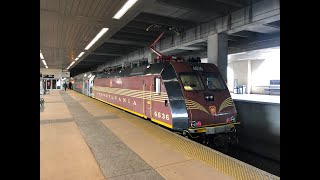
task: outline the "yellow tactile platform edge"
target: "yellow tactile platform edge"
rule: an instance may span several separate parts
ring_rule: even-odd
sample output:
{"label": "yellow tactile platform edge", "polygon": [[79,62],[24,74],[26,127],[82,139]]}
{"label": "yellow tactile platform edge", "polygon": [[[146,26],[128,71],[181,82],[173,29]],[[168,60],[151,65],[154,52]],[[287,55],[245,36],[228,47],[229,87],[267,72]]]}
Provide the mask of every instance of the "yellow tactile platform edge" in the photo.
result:
{"label": "yellow tactile platform edge", "polygon": [[74,95],[85,98],[94,103],[107,110],[117,114],[119,116],[132,123],[151,134],[163,142],[168,144],[174,149],[181,152],[188,156],[201,161],[219,171],[236,179],[242,180],[255,179],[253,180],[276,179],[281,179],[276,176],[233,158],[225,155],[217,151],[192,141],[174,133],[163,128],[159,128],[150,122],[138,117],[132,115],[128,113],[119,113],[121,110],[108,105],[100,101],[91,98],[77,92],[73,92]]}

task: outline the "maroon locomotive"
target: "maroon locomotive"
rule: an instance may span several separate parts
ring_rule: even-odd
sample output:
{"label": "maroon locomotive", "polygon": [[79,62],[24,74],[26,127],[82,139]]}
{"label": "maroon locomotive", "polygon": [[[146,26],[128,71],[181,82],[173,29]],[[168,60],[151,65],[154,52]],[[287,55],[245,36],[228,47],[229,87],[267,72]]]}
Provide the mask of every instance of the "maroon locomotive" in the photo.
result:
{"label": "maroon locomotive", "polygon": [[209,139],[220,140],[228,140],[233,139],[235,130],[235,124],[240,124],[236,120],[236,109],[225,82],[222,77],[217,67],[213,64],[190,62],[177,62],[171,61],[169,62],[156,63],[134,68],[123,69],[118,71],[101,73],[97,75],[94,81],[93,92],[93,98],[100,100],[109,104],[147,119],[171,129],[180,132],[186,136],[192,137],[196,134],[201,135],[207,143]]}

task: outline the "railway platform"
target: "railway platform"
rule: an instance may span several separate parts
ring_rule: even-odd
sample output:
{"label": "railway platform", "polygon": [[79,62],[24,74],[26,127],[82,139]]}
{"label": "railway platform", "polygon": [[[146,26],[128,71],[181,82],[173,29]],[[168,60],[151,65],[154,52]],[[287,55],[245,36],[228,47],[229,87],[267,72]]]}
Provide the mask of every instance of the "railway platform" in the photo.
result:
{"label": "railway platform", "polygon": [[216,151],[207,147],[185,138],[149,121],[71,90],[63,91],[52,91],[50,94],[43,96],[45,103],[45,108],[40,114],[40,179],[45,180],[58,180],[62,179],[67,180],[101,180],[105,179],[116,180],[156,180],[165,179],[169,180],[208,179],[217,179],[221,180],[228,179],[281,179],[278,177]]}

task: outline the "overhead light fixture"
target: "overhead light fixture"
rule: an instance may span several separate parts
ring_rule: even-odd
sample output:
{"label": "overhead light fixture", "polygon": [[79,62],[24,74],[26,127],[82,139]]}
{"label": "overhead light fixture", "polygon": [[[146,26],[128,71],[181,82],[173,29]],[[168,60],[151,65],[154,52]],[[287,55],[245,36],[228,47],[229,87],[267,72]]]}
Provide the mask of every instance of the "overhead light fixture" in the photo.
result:
{"label": "overhead light fixture", "polygon": [[89,49],[95,42],[99,40],[99,38],[100,38],[110,29],[108,28],[103,28],[95,37],[87,46],[85,49],[85,50],[89,50]]}
{"label": "overhead light fixture", "polygon": [[76,59],[75,57],[75,61],[76,61],[80,58],[77,57]]}
{"label": "overhead light fixture", "polygon": [[42,61],[45,66],[47,66],[46,61],[43,59]]}
{"label": "overhead light fixture", "polygon": [[48,66],[44,66],[47,68],[48,70]]}
{"label": "overhead light fixture", "polygon": [[74,60],[70,65],[70,68],[75,62]]}
{"label": "overhead light fixture", "polygon": [[87,77],[89,78],[93,75],[91,74]]}
{"label": "overhead light fixture", "polygon": [[43,59],[44,59],[43,55],[40,51],[40,58]]}
{"label": "overhead light fixture", "polygon": [[115,19],[120,19],[133,5],[139,0],[128,0],[122,7],[113,17]]}
{"label": "overhead light fixture", "polygon": [[79,59],[85,52],[81,52],[78,56],[77,58]]}
{"label": "overhead light fixture", "polygon": [[85,78],[87,74],[84,74],[84,76]]}

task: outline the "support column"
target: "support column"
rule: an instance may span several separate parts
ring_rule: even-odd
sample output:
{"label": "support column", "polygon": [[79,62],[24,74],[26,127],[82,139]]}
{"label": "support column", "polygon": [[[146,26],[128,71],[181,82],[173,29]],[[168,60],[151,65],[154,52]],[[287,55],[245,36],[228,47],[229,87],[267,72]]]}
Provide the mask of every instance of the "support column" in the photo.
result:
{"label": "support column", "polygon": [[228,35],[224,33],[218,33],[220,34],[216,34],[208,36],[207,54],[208,58],[208,63],[211,63],[216,64],[221,73],[223,78],[227,81],[227,70],[228,60],[227,56],[228,52],[228,41],[227,37]]}
{"label": "support column", "polygon": [[250,94],[251,92],[251,79],[252,71],[251,64],[251,60],[248,60],[248,67],[247,82],[247,89],[246,87],[247,94]]}
{"label": "support column", "polygon": [[158,56],[154,53],[149,53],[147,56],[148,60],[149,65],[150,64],[154,64],[155,61],[153,60]]}

